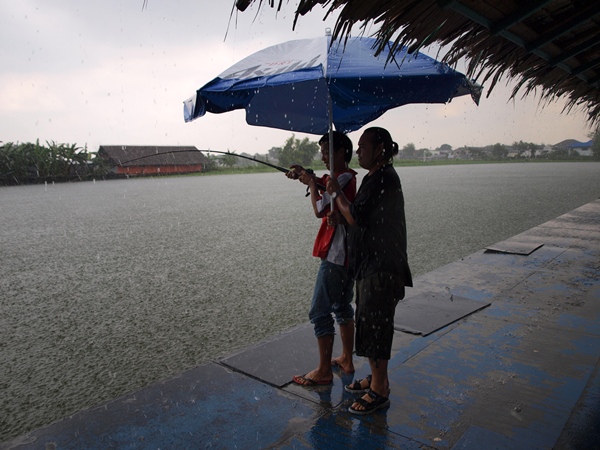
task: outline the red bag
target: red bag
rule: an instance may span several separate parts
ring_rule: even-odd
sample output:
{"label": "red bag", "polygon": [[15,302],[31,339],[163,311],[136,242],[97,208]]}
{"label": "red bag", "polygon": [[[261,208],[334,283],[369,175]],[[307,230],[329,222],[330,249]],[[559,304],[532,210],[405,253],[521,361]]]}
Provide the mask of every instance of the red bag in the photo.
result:
{"label": "red bag", "polygon": [[[326,216],[322,218],[322,222],[314,243],[313,252],[313,256],[318,257],[322,259],[326,258],[336,230],[336,227],[328,226]],[[342,188],[342,190],[350,202],[354,200],[356,192],[356,172],[351,169],[349,169],[341,173],[350,172],[354,175]],[[330,175],[326,175],[322,177],[321,183],[325,185]]]}
{"label": "red bag", "polygon": [[316,237],[313,249],[313,256],[321,258],[321,259],[326,258],[328,252],[335,233],[336,227],[328,226],[327,223],[327,217],[323,217],[321,226]]}

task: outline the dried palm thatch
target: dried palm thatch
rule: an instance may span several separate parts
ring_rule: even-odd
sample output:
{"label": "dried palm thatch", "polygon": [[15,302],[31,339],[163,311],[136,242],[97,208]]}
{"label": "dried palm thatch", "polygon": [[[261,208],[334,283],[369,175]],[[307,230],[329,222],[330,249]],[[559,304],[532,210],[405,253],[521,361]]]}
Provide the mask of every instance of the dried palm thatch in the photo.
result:
{"label": "dried palm thatch", "polygon": [[[342,40],[357,28],[358,34],[363,33],[373,24],[379,45],[378,50],[383,51],[386,42],[391,41],[396,45],[408,46],[413,51],[435,43],[445,51],[441,58],[451,66],[464,57],[467,62],[467,75],[486,85],[487,96],[502,76],[517,81],[511,99],[520,93],[523,97],[539,91],[542,104],[560,98],[565,99],[567,112],[575,107],[587,110],[590,125],[600,125],[600,0],[369,0],[300,0],[296,10],[295,27],[298,16],[306,14],[318,5],[328,8],[326,15],[340,11],[333,33],[335,39]],[[280,9],[284,0],[237,0],[234,7],[243,12],[252,2]]]}

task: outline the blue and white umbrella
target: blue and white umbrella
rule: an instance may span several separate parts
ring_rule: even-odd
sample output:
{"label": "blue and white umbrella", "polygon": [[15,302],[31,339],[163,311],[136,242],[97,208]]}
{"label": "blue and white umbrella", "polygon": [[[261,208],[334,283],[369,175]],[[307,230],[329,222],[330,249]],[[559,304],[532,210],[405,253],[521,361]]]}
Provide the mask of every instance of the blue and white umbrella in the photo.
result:
{"label": "blue and white umbrella", "polygon": [[375,38],[356,37],[331,45],[329,35],[320,38],[296,40],[266,48],[245,58],[199,89],[194,96],[184,102],[184,117],[187,123],[208,113],[221,113],[242,108],[246,110],[247,124],[321,135],[334,128],[342,132],[354,131],[383,115],[387,110],[411,103],[446,103],[456,96],[470,94],[477,104],[482,88],[447,65],[421,53],[408,54],[406,48],[400,48],[390,56],[388,51],[375,57]]}

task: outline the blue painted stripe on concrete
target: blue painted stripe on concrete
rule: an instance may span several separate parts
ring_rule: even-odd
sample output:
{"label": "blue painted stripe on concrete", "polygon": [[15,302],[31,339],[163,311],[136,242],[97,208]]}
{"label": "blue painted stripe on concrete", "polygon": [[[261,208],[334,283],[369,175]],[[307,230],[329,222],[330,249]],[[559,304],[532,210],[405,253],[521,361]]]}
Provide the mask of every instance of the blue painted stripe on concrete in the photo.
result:
{"label": "blue painted stripe on concrete", "polygon": [[266,448],[291,435],[304,433],[325,410],[318,405],[306,401],[265,384],[211,363],[188,371],[175,378],[155,384],[130,395],[89,410],[78,413],[60,422],[36,431],[2,448],[61,449],[152,448],[160,449],[211,448]]}

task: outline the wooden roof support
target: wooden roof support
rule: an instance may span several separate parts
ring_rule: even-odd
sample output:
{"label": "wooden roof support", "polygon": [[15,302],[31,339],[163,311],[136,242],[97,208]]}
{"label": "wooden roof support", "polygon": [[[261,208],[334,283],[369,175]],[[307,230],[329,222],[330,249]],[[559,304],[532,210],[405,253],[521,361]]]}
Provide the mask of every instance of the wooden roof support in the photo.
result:
{"label": "wooden roof support", "polygon": [[[527,10],[520,11],[510,18],[510,24],[507,18],[502,21],[508,23],[505,25],[494,24],[488,19],[464,5],[457,0],[438,0],[438,4],[444,9],[450,9],[487,28],[491,31],[493,29],[497,30],[494,34],[501,36],[520,46],[529,53],[534,54],[548,62],[549,66],[558,68],[570,75],[578,78],[587,83],[596,84],[579,71],[575,72],[568,64],[563,63],[568,59],[577,55],[595,45],[600,43],[600,35],[594,37],[577,47],[554,58],[546,52],[539,48],[551,42],[551,36],[547,36],[532,43],[528,43],[523,39],[512,32],[505,29],[515,24],[515,19],[520,15],[526,17],[543,8],[539,7],[534,7]],[[579,25],[586,22],[599,13],[597,5],[593,5],[567,25],[564,30],[561,26],[560,31],[555,32],[555,39]],[[544,5],[551,2],[548,0],[542,3]],[[590,16],[592,10],[596,13]]]}
{"label": "wooden roof support", "polygon": [[572,71],[572,75],[577,75],[591,69],[595,68],[596,66],[600,66],[600,58],[595,58],[597,59],[592,60],[589,62],[578,67]]}
{"label": "wooden roof support", "polygon": [[490,27],[491,34],[495,35],[502,31],[507,29],[517,24],[523,20],[529,17],[542,9],[548,4],[554,0],[546,0],[532,3],[527,7],[522,8],[509,16],[498,22]]}
{"label": "wooden roof support", "polygon": [[526,50],[532,51],[550,43],[567,33],[572,31],[583,24],[590,21],[594,17],[600,14],[596,5],[592,5],[584,10],[571,20],[558,27],[554,30],[542,35],[537,39],[526,46]]}
{"label": "wooden roof support", "polygon": [[557,57],[550,60],[548,64],[555,65],[561,62],[565,61],[570,58],[574,57],[588,49],[600,43],[600,35],[596,35],[598,36],[594,36],[583,43],[575,47],[570,50],[563,53]]}

